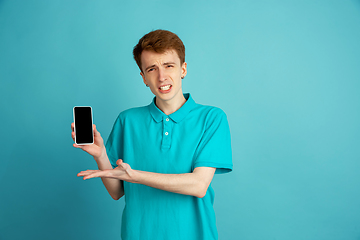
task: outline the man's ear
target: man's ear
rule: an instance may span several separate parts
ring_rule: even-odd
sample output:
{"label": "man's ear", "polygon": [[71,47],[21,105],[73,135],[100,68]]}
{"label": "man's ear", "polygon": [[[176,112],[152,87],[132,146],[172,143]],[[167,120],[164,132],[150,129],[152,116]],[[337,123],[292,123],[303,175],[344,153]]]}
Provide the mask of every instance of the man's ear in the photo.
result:
{"label": "man's ear", "polygon": [[143,73],[144,72],[140,72],[141,77],[142,76],[144,84],[147,85],[145,77]]}
{"label": "man's ear", "polygon": [[187,64],[185,61],[182,65],[182,72],[181,77],[182,79],[186,76],[187,72]]}

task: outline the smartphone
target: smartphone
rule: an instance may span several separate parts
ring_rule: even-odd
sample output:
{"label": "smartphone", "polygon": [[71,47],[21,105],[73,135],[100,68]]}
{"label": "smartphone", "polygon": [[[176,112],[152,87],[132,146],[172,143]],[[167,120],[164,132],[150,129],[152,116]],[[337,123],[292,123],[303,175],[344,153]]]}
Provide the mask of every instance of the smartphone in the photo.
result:
{"label": "smartphone", "polygon": [[89,106],[75,106],[73,109],[74,123],[75,139],[75,143],[79,145],[86,145],[93,144],[94,142],[93,129],[92,108]]}

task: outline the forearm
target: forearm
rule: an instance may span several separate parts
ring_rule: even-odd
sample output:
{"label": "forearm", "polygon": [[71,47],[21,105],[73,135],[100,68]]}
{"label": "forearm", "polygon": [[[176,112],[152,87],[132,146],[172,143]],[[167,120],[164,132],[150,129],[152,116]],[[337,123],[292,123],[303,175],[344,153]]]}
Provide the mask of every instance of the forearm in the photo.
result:
{"label": "forearm", "polygon": [[215,169],[209,168],[201,168],[195,169],[193,173],[176,174],[164,174],[134,170],[132,171],[131,182],[145,185],[166,191],[187,195],[189,195],[201,198],[206,194],[209,185],[212,179]]}
{"label": "forearm", "polygon": [[[114,200],[118,200],[120,198],[124,195],[123,185],[121,180],[110,178],[102,177],[101,179],[104,185],[108,192]],[[104,151],[104,155],[98,158],[94,158],[97,163],[99,171],[100,170],[106,170],[113,169],[105,150]]]}

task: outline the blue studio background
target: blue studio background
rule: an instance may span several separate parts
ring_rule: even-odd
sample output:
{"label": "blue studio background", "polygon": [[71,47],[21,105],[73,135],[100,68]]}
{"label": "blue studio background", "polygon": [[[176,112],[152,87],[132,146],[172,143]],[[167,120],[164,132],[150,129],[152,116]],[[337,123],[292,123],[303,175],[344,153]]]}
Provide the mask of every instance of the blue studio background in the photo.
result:
{"label": "blue studio background", "polygon": [[227,113],[232,135],[234,172],[215,176],[213,182],[219,239],[274,240],[331,240],[360,239],[360,146],[360,0],[252,1],[121,1],[117,0],[95,1],[40,1],[0,0],[0,239],[119,239],[123,200],[113,201],[99,179],[84,181],[75,175],[80,171],[97,167],[90,155],[72,147],[71,131],[72,109],[74,105],[92,105],[94,113],[94,120],[105,141],[119,112],[131,107],[147,105],[152,101],[152,93],[144,86],[135,62],[132,58],[132,49],[140,37],[154,29],[168,29],[178,34],[185,44],[188,74],[183,83],[183,92],[190,92],[197,103],[218,106]]}

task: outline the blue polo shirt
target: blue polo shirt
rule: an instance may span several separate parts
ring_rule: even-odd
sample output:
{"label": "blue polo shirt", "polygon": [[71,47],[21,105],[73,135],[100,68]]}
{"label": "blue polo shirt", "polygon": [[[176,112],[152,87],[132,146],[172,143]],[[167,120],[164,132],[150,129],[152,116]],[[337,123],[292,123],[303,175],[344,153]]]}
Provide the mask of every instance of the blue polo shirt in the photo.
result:
{"label": "blue polo shirt", "polygon": [[[106,144],[106,149],[112,166],[116,167],[116,161],[120,159],[129,164],[133,169],[166,174],[173,174],[190,173],[197,167],[211,167],[216,168],[216,173],[224,173],[232,171],[232,156],[230,132],[226,115],[221,109],[214,107],[201,105],[194,102],[190,94],[183,94],[187,101],[180,109],[170,115],[165,114],[155,105],[155,98],[149,106],[133,108],[120,113],[116,121]],[[213,207],[214,195],[213,189],[210,185],[205,196],[201,198],[169,192],[139,184],[124,182],[125,202],[122,220],[122,230],[121,235],[123,240],[185,240],[210,240],[218,238],[215,215]]]}

